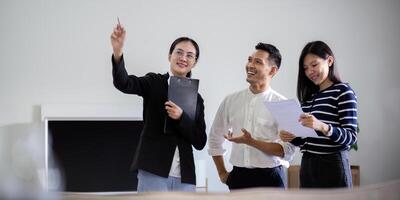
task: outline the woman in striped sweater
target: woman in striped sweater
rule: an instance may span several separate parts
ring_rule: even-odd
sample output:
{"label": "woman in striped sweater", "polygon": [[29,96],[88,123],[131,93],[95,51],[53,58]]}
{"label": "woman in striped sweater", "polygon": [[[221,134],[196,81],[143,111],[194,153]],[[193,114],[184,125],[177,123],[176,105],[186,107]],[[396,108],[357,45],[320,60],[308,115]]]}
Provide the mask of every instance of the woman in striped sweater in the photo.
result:
{"label": "woman in striped sweater", "polygon": [[303,126],[314,129],[320,137],[306,137],[300,138],[286,131],[282,130],[280,134],[282,140],[293,144],[300,147],[300,151],[303,153],[300,171],[300,187],[305,188],[351,187],[352,187],[352,181],[349,162],[348,161],[348,151],[357,139],[357,97],[349,84],[341,82],[336,68],[334,55],[328,45],[321,41],[315,41],[307,44],[300,55],[297,91],[297,95],[304,112],[299,118],[299,120]]}

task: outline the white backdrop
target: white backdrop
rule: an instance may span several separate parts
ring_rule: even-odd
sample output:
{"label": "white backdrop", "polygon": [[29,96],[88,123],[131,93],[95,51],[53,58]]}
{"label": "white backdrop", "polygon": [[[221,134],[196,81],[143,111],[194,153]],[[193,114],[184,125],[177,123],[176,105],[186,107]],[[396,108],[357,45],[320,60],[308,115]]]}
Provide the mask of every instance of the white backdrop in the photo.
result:
{"label": "white backdrop", "polygon": [[[260,41],[274,44],[280,49],[283,56],[282,66],[272,83],[273,88],[289,98],[296,97],[298,57],[303,46],[311,40],[322,40],[328,43],[336,54],[339,70],[343,79],[351,84],[359,98],[359,121],[361,128],[359,136],[359,150],[350,154],[351,163],[361,165],[361,184],[366,185],[400,178],[398,167],[400,160],[397,143],[400,139],[399,128],[400,110],[398,104],[400,93],[398,58],[400,58],[400,1],[396,0],[341,0],[331,1],[309,0],[300,1],[292,0],[275,1],[271,0],[228,1],[208,0],[198,1],[170,0],[166,1],[144,0],[85,1],[79,0],[62,1],[56,0],[0,0],[0,126],[14,126],[20,124],[41,123],[37,107],[42,104],[134,104],[141,110],[141,98],[134,96],[125,95],[113,88],[111,73],[111,49],[109,37],[118,17],[127,30],[125,56],[128,72],[143,76],[147,71],[166,73],[169,67],[167,57],[168,49],[173,40],[180,36],[190,36],[198,42],[201,50],[200,60],[193,72],[195,78],[200,78],[200,92],[205,100],[207,130],[209,130],[215,113],[222,99],[228,94],[246,87],[244,66],[248,56],[254,49],[254,45]],[[226,187],[219,181],[212,161],[204,150],[196,153],[196,158],[208,160],[209,191],[226,191]],[[300,154],[292,163],[299,164]]]}

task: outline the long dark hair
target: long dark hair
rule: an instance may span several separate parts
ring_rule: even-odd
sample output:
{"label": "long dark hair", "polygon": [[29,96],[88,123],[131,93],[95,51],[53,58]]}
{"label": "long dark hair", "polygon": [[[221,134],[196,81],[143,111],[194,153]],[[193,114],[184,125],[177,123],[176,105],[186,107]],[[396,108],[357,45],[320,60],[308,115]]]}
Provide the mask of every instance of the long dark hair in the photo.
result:
{"label": "long dark hair", "polygon": [[304,65],[304,59],[307,54],[312,54],[326,60],[329,56],[333,56],[333,61],[332,65],[329,69],[328,78],[334,83],[340,83],[341,81],[336,67],[335,66],[335,57],[332,51],[329,46],[325,43],[321,41],[314,41],[308,43],[303,49],[300,56],[299,62],[298,75],[297,92],[297,96],[300,102],[303,103],[307,100],[311,98],[312,94],[313,94],[319,91],[319,86],[315,85],[311,80],[309,80],[305,74]]}
{"label": "long dark hair", "polygon": [[[195,47],[196,51],[196,59],[195,57],[196,62],[197,62],[200,56],[200,50],[198,45],[193,39],[186,37],[180,37],[176,39],[171,45],[169,51],[169,55],[171,55],[175,48],[177,44],[181,43],[179,42],[184,42],[188,41],[191,42],[194,47]],[[186,77],[190,78],[192,74],[191,71],[189,71],[186,76]]]}

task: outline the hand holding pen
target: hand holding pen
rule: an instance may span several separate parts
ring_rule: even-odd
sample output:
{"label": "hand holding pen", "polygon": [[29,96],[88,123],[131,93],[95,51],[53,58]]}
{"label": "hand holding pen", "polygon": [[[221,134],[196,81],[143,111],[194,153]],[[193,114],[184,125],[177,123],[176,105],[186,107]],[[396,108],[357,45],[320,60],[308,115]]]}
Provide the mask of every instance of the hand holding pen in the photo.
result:
{"label": "hand holding pen", "polygon": [[122,52],[125,39],[126,32],[124,28],[120,23],[119,18],[117,18],[118,22],[117,26],[114,29],[111,35],[111,43],[112,45],[114,58],[116,62],[120,62],[119,61],[122,56]]}

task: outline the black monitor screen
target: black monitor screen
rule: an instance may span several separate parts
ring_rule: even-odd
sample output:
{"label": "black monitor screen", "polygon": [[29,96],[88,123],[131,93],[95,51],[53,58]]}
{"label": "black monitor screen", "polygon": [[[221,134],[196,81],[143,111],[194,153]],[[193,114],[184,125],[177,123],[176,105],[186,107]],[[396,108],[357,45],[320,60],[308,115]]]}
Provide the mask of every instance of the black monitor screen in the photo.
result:
{"label": "black monitor screen", "polygon": [[[48,121],[48,130],[49,136],[52,142],[49,150],[53,150],[53,156],[57,162],[64,181],[65,191],[76,192],[97,192],[136,191],[137,185],[137,172],[130,169],[131,165],[143,125],[143,121]],[[49,169],[53,167],[49,161]]]}

